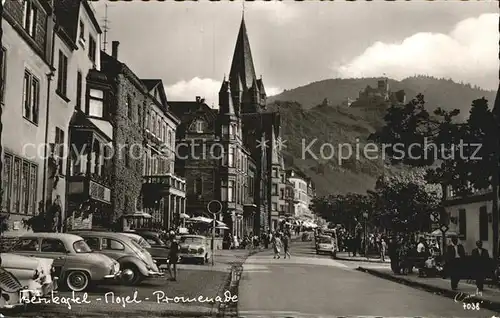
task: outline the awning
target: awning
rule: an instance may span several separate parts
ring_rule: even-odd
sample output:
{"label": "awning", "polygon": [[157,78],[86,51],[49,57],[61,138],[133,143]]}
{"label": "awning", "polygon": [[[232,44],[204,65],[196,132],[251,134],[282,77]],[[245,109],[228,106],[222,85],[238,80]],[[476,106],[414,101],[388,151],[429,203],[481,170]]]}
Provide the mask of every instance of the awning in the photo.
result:
{"label": "awning", "polygon": [[124,214],[123,217],[131,217],[140,218],[140,217],[148,219],[152,218],[152,217],[149,213],[141,212],[136,212],[132,214]]}
{"label": "awning", "polygon": [[222,226],[218,225],[220,226],[216,226],[216,229],[221,229],[228,230],[230,229],[226,226]]}
{"label": "awning", "polygon": [[194,217],[189,219],[188,221],[198,223],[212,223],[213,221],[214,220],[201,216],[197,216],[199,217]]}
{"label": "awning", "polygon": [[181,219],[189,219],[190,217],[190,216],[184,213],[181,213],[180,216]]}

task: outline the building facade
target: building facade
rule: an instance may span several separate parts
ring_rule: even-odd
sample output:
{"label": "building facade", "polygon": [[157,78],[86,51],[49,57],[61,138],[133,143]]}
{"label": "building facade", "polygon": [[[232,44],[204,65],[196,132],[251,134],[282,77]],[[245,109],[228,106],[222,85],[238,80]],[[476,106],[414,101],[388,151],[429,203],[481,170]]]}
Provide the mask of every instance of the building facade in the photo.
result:
{"label": "building facade", "polygon": [[468,254],[476,247],[475,243],[479,240],[483,242],[483,248],[487,249],[491,257],[493,250],[493,231],[492,216],[493,194],[491,188],[482,190],[474,191],[471,195],[463,197],[457,195],[448,187],[446,199],[444,203],[448,218],[448,234],[456,234]]}
{"label": "building facade", "polygon": [[312,212],[309,207],[312,201],[314,193],[312,182],[303,174],[293,170],[288,170],[287,173],[288,181],[293,184],[294,200],[294,209],[295,217],[308,217],[308,218],[312,217]]}
{"label": "building facade", "polygon": [[[262,78],[257,80],[244,20],[242,20],[238,35],[228,80],[224,79],[219,92],[219,110],[212,109],[198,96],[194,102],[170,102],[171,106],[181,121],[177,131],[177,146],[187,143],[196,145],[186,159],[179,160],[176,164],[176,171],[187,179],[187,213],[194,215],[206,214],[206,206],[210,200],[222,201],[223,209],[220,219],[229,227],[231,234],[241,236],[251,232],[256,234],[278,228],[279,211],[285,207],[284,194],[284,181],[280,176],[283,169],[283,161],[279,148],[280,120],[279,113],[266,111],[266,94]],[[279,197],[282,190],[283,196]],[[180,157],[187,155],[183,153]]]}
{"label": "building facade", "polygon": [[49,85],[53,72],[53,68],[51,64],[52,50],[52,34],[54,16],[49,13],[54,10],[47,1],[8,1],[4,3],[3,18],[1,22],[3,31],[2,44],[2,74],[4,80],[2,84],[2,121],[3,125],[2,140],[3,145],[2,206],[2,213],[8,215],[7,224],[7,231],[21,232],[26,230],[23,222],[43,210],[42,194],[44,182],[43,172],[45,163],[43,146],[46,138],[46,132],[47,102],[50,94]]}
{"label": "building facade", "polygon": [[142,195],[143,211],[152,216],[152,226],[168,229],[179,226],[181,214],[185,214],[186,200],[186,181],[174,173],[176,156],[175,139],[175,133],[180,121],[170,110],[162,81],[158,79],[143,79],[142,82],[146,89],[146,93],[144,121],[144,162]]}

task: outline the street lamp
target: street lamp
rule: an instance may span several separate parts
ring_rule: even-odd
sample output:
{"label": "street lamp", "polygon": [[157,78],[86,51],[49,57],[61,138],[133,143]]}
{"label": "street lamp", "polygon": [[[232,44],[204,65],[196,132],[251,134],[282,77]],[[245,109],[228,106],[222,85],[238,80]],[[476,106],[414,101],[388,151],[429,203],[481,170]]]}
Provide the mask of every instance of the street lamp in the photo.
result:
{"label": "street lamp", "polygon": [[365,257],[369,258],[368,257],[368,252],[367,235],[367,225],[368,213],[366,212],[363,213],[364,223],[364,249]]}

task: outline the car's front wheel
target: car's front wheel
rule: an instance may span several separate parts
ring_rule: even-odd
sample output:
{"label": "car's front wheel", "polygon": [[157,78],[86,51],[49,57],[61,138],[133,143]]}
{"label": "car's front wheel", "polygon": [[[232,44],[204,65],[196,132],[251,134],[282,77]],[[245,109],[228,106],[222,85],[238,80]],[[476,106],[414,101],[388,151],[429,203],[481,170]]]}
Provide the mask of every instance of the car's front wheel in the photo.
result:
{"label": "car's front wheel", "polygon": [[82,271],[73,271],[69,273],[68,274],[65,281],[67,286],[71,291],[78,292],[84,291],[89,286],[90,280],[88,274]]}

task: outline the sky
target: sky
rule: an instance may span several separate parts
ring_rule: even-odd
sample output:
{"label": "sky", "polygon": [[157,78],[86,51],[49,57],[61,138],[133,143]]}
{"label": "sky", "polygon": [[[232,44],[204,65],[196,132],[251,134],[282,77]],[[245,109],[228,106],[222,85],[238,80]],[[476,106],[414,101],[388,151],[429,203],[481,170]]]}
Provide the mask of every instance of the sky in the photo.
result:
{"label": "sky", "polygon": [[[256,71],[262,78],[269,96],[316,81],[332,78],[372,77],[385,75],[396,80],[419,74],[449,78],[493,90],[498,88],[499,10],[497,1],[411,1],[383,2],[379,0],[368,2],[315,1],[295,2],[285,0],[266,2],[245,2],[244,15]],[[194,100],[196,96],[203,96],[209,105],[217,106],[217,95],[224,76],[228,74],[243,11],[243,1],[201,2],[152,1],[108,2],[108,17],[107,52],[111,54],[111,41],[119,41],[119,59],[126,64],[141,78],[160,78],[164,82],[168,100]],[[100,1],[93,3],[99,21],[103,24],[106,2]]]}

